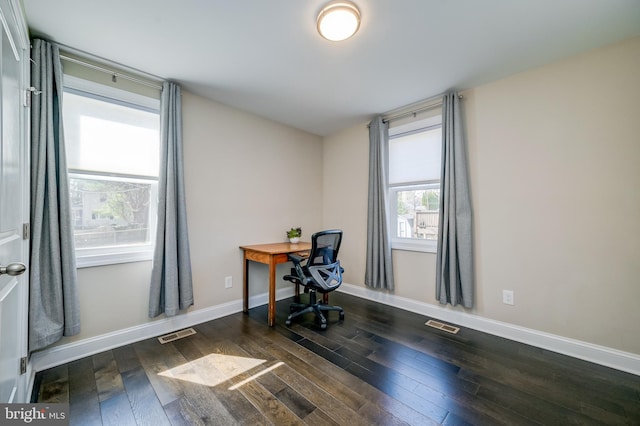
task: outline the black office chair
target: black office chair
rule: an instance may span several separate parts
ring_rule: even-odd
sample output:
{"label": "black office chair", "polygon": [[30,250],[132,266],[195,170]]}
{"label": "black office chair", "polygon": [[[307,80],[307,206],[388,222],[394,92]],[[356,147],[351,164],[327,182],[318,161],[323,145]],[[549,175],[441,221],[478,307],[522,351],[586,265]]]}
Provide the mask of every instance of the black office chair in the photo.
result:
{"label": "black office chair", "polygon": [[338,288],[342,283],[342,276],[343,270],[337,257],[342,237],[342,230],[327,230],[312,234],[310,256],[306,258],[293,254],[288,255],[294,266],[291,270],[291,275],[283,276],[285,280],[293,282],[296,286],[303,285],[305,293],[309,292],[309,303],[291,303],[290,308],[291,313],[285,321],[285,325],[291,325],[292,319],[310,312],[314,312],[322,330],[327,328],[327,320],[322,312],[335,311],[339,312],[339,319],[344,320],[344,312],[342,307],[329,305],[317,300],[317,293],[326,294]]}

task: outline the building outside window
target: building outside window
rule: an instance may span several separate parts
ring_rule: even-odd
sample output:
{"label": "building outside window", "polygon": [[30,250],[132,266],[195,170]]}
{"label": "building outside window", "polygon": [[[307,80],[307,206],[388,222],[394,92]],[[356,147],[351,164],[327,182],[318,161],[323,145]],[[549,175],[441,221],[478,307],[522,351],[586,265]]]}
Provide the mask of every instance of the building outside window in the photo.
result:
{"label": "building outside window", "polygon": [[79,267],[151,259],[153,254],[153,245],[157,208],[157,189],[159,165],[159,100],[145,97],[87,81],[65,76],[65,88],[63,106],[63,115],[72,207],[72,219],[75,239],[77,263]]}
{"label": "building outside window", "polygon": [[441,148],[442,144],[441,113],[439,108],[421,117],[390,123],[389,136],[389,153],[388,188],[390,208],[390,228],[392,236],[392,248],[398,249],[435,252],[438,235],[440,191]]}

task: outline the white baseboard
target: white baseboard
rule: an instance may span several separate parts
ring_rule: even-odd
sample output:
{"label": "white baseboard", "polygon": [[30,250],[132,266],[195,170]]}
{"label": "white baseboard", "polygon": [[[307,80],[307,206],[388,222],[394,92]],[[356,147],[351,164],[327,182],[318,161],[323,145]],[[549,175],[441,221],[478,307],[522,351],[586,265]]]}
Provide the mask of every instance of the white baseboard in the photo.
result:
{"label": "white baseboard", "polygon": [[461,326],[552,351],[623,371],[640,376],[640,355],[635,354],[543,332],[490,319],[479,316],[409,299],[384,292],[372,290],[365,287],[343,283],[337,291],[385,304]]}

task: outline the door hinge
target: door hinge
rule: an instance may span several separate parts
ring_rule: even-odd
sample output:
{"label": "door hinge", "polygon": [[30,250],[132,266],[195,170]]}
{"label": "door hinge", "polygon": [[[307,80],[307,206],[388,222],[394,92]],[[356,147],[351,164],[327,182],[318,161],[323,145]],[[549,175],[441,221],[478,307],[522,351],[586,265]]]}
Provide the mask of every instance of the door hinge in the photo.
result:
{"label": "door hinge", "polygon": [[25,374],[27,371],[27,357],[22,357],[20,360],[20,374]]}
{"label": "door hinge", "polygon": [[23,226],[23,234],[22,236],[23,240],[28,240],[30,237],[30,224],[28,223],[24,223]]}

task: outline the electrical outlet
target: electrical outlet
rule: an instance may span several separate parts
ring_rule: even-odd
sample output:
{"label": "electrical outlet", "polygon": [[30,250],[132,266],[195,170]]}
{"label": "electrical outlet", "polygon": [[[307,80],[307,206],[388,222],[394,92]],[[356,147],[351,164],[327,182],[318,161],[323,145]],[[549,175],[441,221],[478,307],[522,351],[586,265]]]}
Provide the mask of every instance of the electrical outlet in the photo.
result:
{"label": "electrical outlet", "polygon": [[225,288],[232,288],[233,285],[232,276],[229,276],[225,277]]}
{"label": "electrical outlet", "polygon": [[503,294],[502,292],[503,298],[503,303],[506,304],[510,305],[514,305],[514,292],[511,290],[503,290]]}

